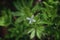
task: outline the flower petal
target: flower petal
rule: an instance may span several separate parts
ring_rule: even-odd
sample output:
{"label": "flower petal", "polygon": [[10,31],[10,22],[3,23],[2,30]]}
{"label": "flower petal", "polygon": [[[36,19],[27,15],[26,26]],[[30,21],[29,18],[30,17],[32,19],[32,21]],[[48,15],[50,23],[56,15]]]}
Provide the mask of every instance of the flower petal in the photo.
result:
{"label": "flower petal", "polygon": [[25,19],[30,20],[30,18],[28,17]]}
{"label": "flower petal", "polygon": [[29,23],[30,24],[33,22],[30,20]]}
{"label": "flower petal", "polygon": [[32,18],[33,20],[34,16],[33,14],[31,18]]}
{"label": "flower petal", "polygon": [[33,22],[35,22],[37,21],[33,19]]}

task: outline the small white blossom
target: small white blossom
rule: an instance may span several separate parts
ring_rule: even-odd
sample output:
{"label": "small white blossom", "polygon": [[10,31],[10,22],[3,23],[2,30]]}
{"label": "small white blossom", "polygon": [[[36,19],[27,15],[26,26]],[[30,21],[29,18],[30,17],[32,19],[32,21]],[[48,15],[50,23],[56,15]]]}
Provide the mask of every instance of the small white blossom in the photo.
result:
{"label": "small white blossom", "polygon": [[35,22],[37,21],[33,19],[34,17],[34,15],[32,15],[31,18],[27,17],[27,20],[29,20],[29,24],[33,24],[31,23]]}

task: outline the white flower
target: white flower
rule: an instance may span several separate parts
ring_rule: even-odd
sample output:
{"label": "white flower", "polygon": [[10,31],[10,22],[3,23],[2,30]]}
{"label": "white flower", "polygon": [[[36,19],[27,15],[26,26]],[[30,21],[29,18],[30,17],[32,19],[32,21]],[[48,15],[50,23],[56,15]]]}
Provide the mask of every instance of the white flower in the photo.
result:
{"label": "white flower", "polygon": [[27,17],[27,20],[29,20],[29,24],[33,24],[31,23],[35,22],[37,21],[33,19],[34,17],[34,15],[32,15],[31,18]]}

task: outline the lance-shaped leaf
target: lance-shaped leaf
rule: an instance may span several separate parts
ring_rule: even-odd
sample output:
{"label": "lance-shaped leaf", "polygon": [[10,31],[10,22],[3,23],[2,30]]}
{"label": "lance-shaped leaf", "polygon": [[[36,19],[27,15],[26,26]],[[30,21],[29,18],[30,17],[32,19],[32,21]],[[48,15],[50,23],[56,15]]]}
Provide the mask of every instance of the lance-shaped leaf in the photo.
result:
{"label": "lance-shaped leaf", "polygon": [[35,37],[35,31],[34,29],[31,33],[30,38],[31,39]]}

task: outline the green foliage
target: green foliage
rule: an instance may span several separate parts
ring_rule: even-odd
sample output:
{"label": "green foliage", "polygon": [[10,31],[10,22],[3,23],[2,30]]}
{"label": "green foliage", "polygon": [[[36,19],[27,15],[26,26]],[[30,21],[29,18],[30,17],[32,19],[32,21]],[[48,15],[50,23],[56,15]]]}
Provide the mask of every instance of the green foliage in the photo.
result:
{"label": "green foliage", "polygon": [[[27,0],[16,0],[16,2],[14,2],[15,7],[17,8],[18,11],[15,12],[11,12],[10,10],[7,9],[7,10],[5,9],[5,10],[2,10],[2,14],[4,16],[0,17],[0,26],[7,26],[8,30],[9,33],[5,36],[5,38],[12,38],[15,37],[16,40],[19,40],[19,39],[24,37],[24,35],[27,35],[30,36],[30,39],[32,39],[36,36],[38,37],[38,39],[41,39],[42,35],[45,36],[47,33],[48,35],[52,35],[52,34],[55,35],[55,40],[59,40],[60,38],[59,38],[60,36],[59,36],[60,34],[59,34],[60,32],[59,31],[60,29],[58,29],[60,25],[60,16],[58,16],[58,14],[57,14],[58,1],[57,0],[55,1],[54,0],[49,0],[45,2],[44,0],[41,4],[40,2],[37,2],[36,5],[33,7],[32,3],[33,3],[33,0],[29,0],[27,1]],[[12,24],[12,26],[11,26],[12,28],[9,28],[9,25]],[[12,17],[15,17],[15,18],[12,18]],[[36,13],[36,15],[34,15]],[[26,40],[28,40],[27,38]],[[45,6],[43,7],[43,6]],[[19,17],[17,18],[17,17]],[[38,12],[37,12],[38,11]],[[40,11],[40,12],[39,11]],[[37,12],[37,13],[36,12]],[[38,12],[39,12],[39,13]],[[59,17],[59,18],[58,17]],[[28,19],[27,19],[28,18]],[[13,19],[14,19],[14,20]],[[46,33],[46,34],[45,34]]]}

